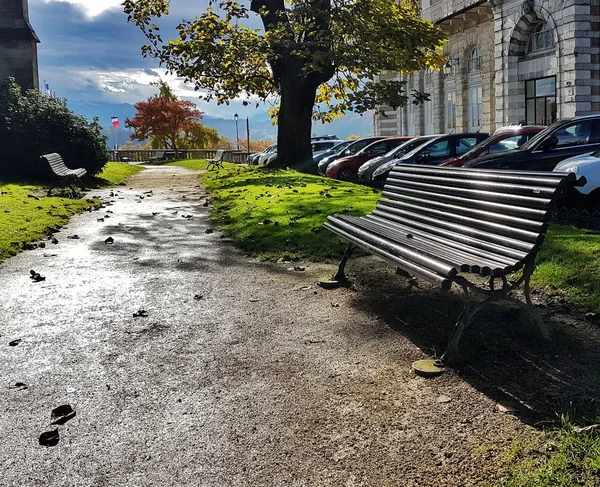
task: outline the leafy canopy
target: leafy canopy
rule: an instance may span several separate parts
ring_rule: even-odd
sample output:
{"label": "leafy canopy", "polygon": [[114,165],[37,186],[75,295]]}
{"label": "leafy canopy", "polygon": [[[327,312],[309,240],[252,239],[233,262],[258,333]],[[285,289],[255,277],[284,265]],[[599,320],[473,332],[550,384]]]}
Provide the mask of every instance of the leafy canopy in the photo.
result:
{"label": "leafy canopy", "polygon": [[135,105],[136,113],[133,119],[126,119],[126,126],[134,129],[130,139],[142,141],[149,139],[176,150],[181,147],[180,140],[182,135],[192,131],[197,134],[202,111],[198,110],[193,102],[185,100],[178,100],[166,83],[162,82],[157,83],[159,87],[159,94],[151,97],[146,102],[140,102]]}
{"label": "leafy canopy", "polygon": [[[304,78],[317,80],[318,90],[314,118],[327,121],[350,110],[361,112],[383,105],[398,107],[406,104],[411,94],[418,103],[424,96],[416,91],[408,95],[404,90],[404,82],[389,80],[376,83],[371,80],[385,70],[409,73],[427,67],[437,67],[443,60],[441,47],[446,38],[443,32],[418,16],[418,4],[410,0],[327,0],[252,0],[249,7],[232,0],[211,0],[208,8],[192,21],[184,20],[177,27],[178,37],[165,43],[155,20],[169,13],[169,2],[164,0],[125,0],[123,4],[129,20],[141,28],[150,43],[142,47],[143,55],[157,57],[166,68],[193,84],[203,99],[226,103],[234,99],[241,99],[246,103],[276,99],[283,91],[289,59],[300,65]],[[253,13],[261,16],[263,30],[245,26]]]}

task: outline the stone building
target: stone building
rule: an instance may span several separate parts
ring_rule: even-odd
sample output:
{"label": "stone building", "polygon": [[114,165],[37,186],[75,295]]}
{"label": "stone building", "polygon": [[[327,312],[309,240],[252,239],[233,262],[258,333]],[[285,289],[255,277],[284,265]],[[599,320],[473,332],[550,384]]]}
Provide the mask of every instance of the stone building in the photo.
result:
{"label": "stone building", "polygon": [[37,56],[37,43],[40,42],[29,22],[27,0],[0,0],[0,81],[12,76],[25,89],[39,89],[38,65]]}
{"label": "stone building", "polygon": [[408,77],[400,77],[397,73],[383,72],[380,79],[405,79],[409,90],[416,89],[430,93],[430,100],[419,106],[410,105],[395,111],[387,109],[386,116],[374,114],[373,121],[375,135],[413,135],[473,131],[492,132],[500,126],[519,123],[548,125],[557,119],[600,112],[600,2],[596,0],[421,0],[422,16],[448,32],[450,41],[444,47],[449,60],[439,71],[418,72]]}

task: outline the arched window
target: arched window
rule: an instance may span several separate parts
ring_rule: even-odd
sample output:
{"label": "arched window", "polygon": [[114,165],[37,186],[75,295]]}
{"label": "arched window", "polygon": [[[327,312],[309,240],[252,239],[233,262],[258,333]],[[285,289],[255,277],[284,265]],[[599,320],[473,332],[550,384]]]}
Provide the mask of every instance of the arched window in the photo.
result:
{"label": "arched window", "polygon": [[481,68],[482,62],[480,50],[477,46],[472,51],[468,63],[468,73],[476,73],[481,72]]}
{"label": "arched window", "polygon": [[529,39],[527,50],[528,53],[540,51],[552,48],[553,46],[553,37],[551,28],[547,22],[541,22],[534,28]]}

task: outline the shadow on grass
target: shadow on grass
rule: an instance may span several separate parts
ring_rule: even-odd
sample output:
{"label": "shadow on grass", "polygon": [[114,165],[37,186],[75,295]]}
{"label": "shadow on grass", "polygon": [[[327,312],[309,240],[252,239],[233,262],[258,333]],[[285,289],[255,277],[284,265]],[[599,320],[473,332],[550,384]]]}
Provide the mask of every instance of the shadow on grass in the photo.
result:
{"label": "shadow on grass", "polygon": [[[543,305],[538,306],[550,330],[552,342],[540,340],[536,329],[520,308],[504,303],[492,303],[475,316],[472,327],[467,330],[461,343],[461,352],[466,355],[466,363],[451,369],[464,380],[495,401],[507,400],[521,403],[523,411],[516,414],[523,422],[536,426],[560,421],[560,414],[568,414],[574,423],[582,424],[595,420],[600,410],[600,326],[581,317],[573,316]],[[463,307],[463,292],[444,292],[422,283],[422,289],[409,288],[404,278],[395,275],[383,277],[377,274],[377,267],[363,267],[354,279],[360,289],[353,301],[357,308],[374,314],[393,330],[407,337],[428,356],[439,356],[445,350],[448,338]]]}

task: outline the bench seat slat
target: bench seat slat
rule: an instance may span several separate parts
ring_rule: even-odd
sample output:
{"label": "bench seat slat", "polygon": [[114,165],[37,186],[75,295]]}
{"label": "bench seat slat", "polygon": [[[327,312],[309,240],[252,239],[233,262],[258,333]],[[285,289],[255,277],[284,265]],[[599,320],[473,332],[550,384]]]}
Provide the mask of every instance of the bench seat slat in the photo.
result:
{"label": "bench seat slat", "polygon": [[527,252],[530,252],[534,245],[540,245],[544,236],[538,235],[535,242],[530,242],[526,241],[506,235],[499,235],[495,233],[470,226],[451,221],[447,221],[410,211],[393,208],[386,208],[382,210],[378,207],[372,213],[402,223],[412,221],[418,228],[421,223],[460,233],[492,242]]}
{"label": "bench seat slat", "polygon": [[394,227],[401,231],[418,235],[443,243],[449,246],[460,250],[468,248],[470,253],[487,257],[492,256],[496,260],[506,265],[514,265],[515,262],[519,262],[526,258],[529,253],[520,251],[467,236],[458,233],[437,229],[434,227],[423,225],[418,228],[379,217],[380,216],[370,214],[360,218],[356,217],[338,216],[341,218],[355,218],[359,220],[363,219]]}
{"label": "bench seat slat", "polygon": [[394,242],[372,233],[367,232],[358,226],[350,224],[342,220],[329,220],[330,222],[335,221],[336,227],[341,229],[348,233],[353,235],[362,241],[376,246],[394,254],[407,261],[412,262],[416,265],[428,268],[440,275],[451,277],[457,274],[459,270],[447,263],[436,258],[425,255],[419,252],[416,252],[407,246],[401,246]]}
{"label": "bench seat slat", "polygon": [[[445,255],[450,260],[446,261],[453,265],[461,267],[462,272],[489,273],[485,270],[507,273],[519,265],[519,260],[492,253],[473,247],[464,246],[461,248],[451,244],[452,242],[445,238],[423,232],[413,231],[386,221],[365,218],[353,220],[353,224],[369,229],[404,244],[426,252],[433,256],[440,256]],[[465,266],[472,270],[464,269]],[[412,238],[406,238],[410,234]]]}
{"label": "bench seat slat", "polygon": [[329,222],[325,222],[324,227],[353,243],[372,253],[381,257],[390,262],[403,268],[412,273],[438,285],[443,289],[449,290],[453,281],[428,269],[401,258],[391,253],[381,249],[374,245],[364,241],[351,234],[341,229],[331,226]]}
{"label": "bench seat slat", "polygon": [[[448,245],[448,241],[438,236],[417,231],[397,225],[390,225],[389,222],[374,219],[341,216],[338,218],[328,219],[334,226],[338,224],[339,220],[344,220],[353,225],[358,226],[407,246],[426,253],[431,257],[441,259],[461,272],[471,272],[486,276],[492,273],[499,276],[509,273],[521,267],[520,260],[495,255],[477,248],[471,247],[458,248],[452,245]],[[411,238],[406,237],[411,234]]]}

